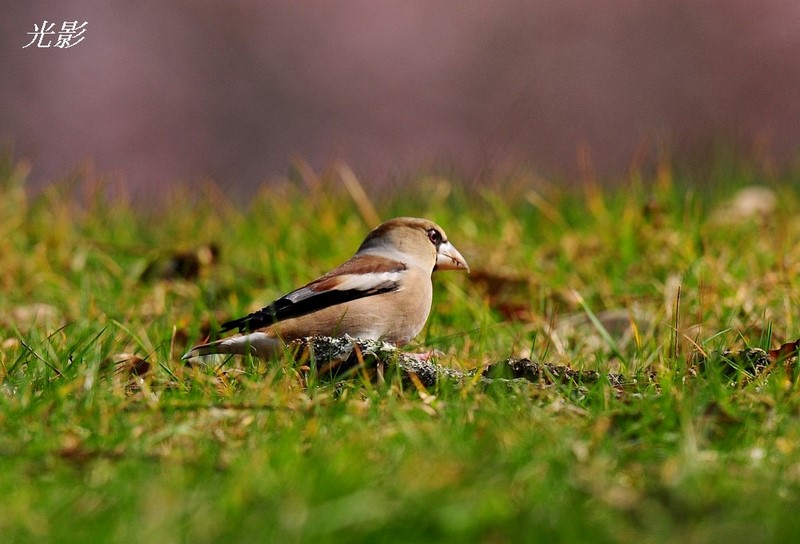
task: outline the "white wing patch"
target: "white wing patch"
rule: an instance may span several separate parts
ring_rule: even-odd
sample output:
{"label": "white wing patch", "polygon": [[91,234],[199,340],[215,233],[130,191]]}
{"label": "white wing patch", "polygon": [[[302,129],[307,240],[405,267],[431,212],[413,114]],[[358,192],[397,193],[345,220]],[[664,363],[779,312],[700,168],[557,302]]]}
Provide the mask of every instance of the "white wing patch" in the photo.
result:
{"label": "white wing patch", "polygon": [[392,271],[390,272],[380,272],[361,274],[350,274],[340,276],[341,280],[334,288],[335,290],[346,291],[352,290],[363,291],[369,291],[384,286],[388,283],[395,283],[400,282],[402,271]]}

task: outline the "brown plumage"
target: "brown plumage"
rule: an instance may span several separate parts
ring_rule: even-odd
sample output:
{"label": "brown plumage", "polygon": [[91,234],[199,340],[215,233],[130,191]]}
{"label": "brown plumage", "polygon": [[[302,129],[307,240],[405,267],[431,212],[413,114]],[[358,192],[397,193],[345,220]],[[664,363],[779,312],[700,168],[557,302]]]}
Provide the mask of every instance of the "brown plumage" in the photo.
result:
{"label": "brown plumage", "polygon": [[221,331],[238,330],[236,335],[192,348],[183,359],[210,354],[251,354],[269,358],[284,344],[301,337],[318,335],[339,336],[346,334],[357,338],[380,339],[399,345],[406,344],[421,332],[431,309],[432,297],[431,273],[436,269],[469,270],[466,260],[449,242],[442,228],[429,220],[403,217],[387,221],[370,232],[353,257],[328,273],[251,314],[223,324]]}

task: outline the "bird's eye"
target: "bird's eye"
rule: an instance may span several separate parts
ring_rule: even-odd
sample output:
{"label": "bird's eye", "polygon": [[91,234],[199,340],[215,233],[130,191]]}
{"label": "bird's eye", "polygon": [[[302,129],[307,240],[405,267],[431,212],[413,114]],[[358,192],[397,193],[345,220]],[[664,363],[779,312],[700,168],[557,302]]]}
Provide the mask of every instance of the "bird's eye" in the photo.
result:
{"label": "bird's eye", "polygon": [[429,240],[435,245],[438,246],[442,243],[443,239],[441,232],[433,228],[429,228],[427,232]]}

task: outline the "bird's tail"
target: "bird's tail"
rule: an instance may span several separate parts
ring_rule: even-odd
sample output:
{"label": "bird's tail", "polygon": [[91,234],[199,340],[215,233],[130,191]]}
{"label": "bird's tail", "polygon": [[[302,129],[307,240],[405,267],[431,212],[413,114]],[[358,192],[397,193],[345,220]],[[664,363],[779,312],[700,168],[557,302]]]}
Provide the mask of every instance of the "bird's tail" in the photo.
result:
{"label": "bird's tail", "polygon": [[182,360],[185,360],[209,355],[224,354],[237,354],[241,355],[250,354],[265,358],[271,357],[282,344],[278,339],[271,335],[266,334],[261,332],[237,335],[193,347],[187,353],[183,355]]}
{"label": "bird's tail", "polygon": [[207,355],[230,353],[223,344],[224,340],[219,340],[217,341],[203,344],[195,346],[184,354],[181,359],[186,360],[197,357],[201,357]]}

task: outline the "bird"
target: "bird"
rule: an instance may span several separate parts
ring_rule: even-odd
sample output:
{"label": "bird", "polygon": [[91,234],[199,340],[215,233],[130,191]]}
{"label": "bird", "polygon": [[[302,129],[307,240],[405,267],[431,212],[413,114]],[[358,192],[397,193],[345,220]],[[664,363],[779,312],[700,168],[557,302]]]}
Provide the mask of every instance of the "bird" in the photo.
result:
{"label": "bird", "polygon": [[432,275],[435,270],[459,270],[469,273],[469,267],[464,257],[449,241],[443,229],[432,221],[423,218],[399,217],[384,222],[369,233],[351,258],[324,275],[281,297],[266,306],[243,317],[222,323],[220,333],[236,331],[232,336],[194,346],[183,356],[183,360],[215,354],[249,354],[265,359],[272,357],[291,341],[310,336],[349,337],[385,341],[400,347],[408,343],[422,331],[431,310],[433,292]]}

